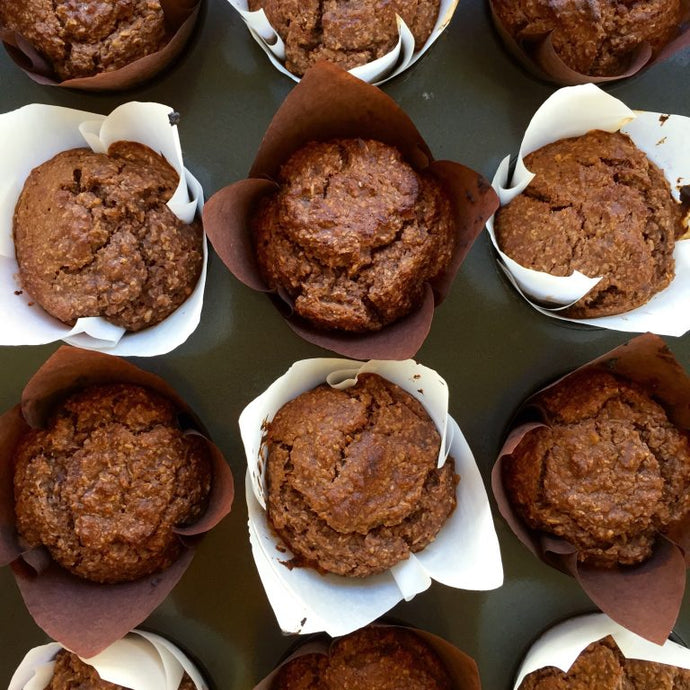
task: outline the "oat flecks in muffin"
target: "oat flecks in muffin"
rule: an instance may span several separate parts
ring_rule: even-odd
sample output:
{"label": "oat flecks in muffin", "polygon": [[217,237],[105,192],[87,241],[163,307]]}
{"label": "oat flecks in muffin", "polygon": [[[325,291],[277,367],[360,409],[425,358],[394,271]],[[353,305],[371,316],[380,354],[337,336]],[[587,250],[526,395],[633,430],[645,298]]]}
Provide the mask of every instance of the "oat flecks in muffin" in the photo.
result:
{"label": "oat flecks in muffin", "polygon": [[442,662],[436,653],[420,636],[409,630],[389,627],[368,627],[334,641],[328,654],[309,654],[296,658],[282,666],[271,686],[271,690],[370,690],[451,690],[454,686]]}
{"label": "oat flecks in muffin", "polygon": [[650,556],[658,534],[685,516],[690,509],[690,443],[687,433],[673,426],[662,407],[637,386],[600,371],[586,370],[547,390],[536,398],[535,403],[544,410],[547,426],[527,433],[504,466],[504,482],[515,509],[530,527],[562,537],[578,547],[580,561],[605,567],[640,563]]}
{"label": "oat flecks in muffin", "polygon": [[268,520],[296,557],[295,563],[342,575],[362,577],[385,570],[431,543],[455,506],[455,490],[457,479],[451,458],[438,470],[437,465],[440,437],[432,421],[420,403],[397,386],[376,375],[363,374],[356,385],[341,391],[324,385],[299,396],[282,407],[268,426],[265,439],[267,450]]}
{"label": "oat flecks in muffin", "polygon": [[421,302],[425,284],[447,268],[453,252],[455,240],[449,200],[438,182],[430,176],[417,174],[402,158],[397,149],[374,140],[340,139],[326,142],[313,142],[294,153],[279,172],[279,191],[262,199],[253,219],[255,250],[263,278],[272,289],[283,288],[293,300],[296,313],[318,328],[358,332],[375,331],[407,315]]}
{"label": "oat flecks in muffin", "polygon": [[77,576],[99,582],[120,582],[134,580],[165,569],[179,557],[182,545],[173,528],[193,523],[205,510],[211,479],[210,459],[204,441],[197,436],[184,434],[179,427],[176,410],[170,401],[147,389],[129,384],[109,384],[89,387],[68,397],[52,414],[45,429],[30,430],[21,440],[15,452],[14,486],[16,522],[19,533],[32,546],[44,545],[57,563]]}
{"label": "oat flecks in muffin", "polygon": [[94,153],[87,149],[73,149],[62,152],[33,170],[26,181],[16,206],[14,217],[14,239],[21,285],[45,311],[70,326],[80,317],[100,316],[130,331],[136,331],[157,324],[178,308],[191,294],[200,276],[203,260],[202,233],[199,222],[184,224],[166,205],[178,185],[178,174],[166,160],[142,144],[122,141],[111,144],[108,155]]}
{"label": "oat flecks in muffin", "polygon": [[138,59],[161,49],[166,41],[165,17],[159,0],[90,0],[86,3],[75,0],[4,0],[0,5],[0,26],[16,31],[26,38],[52,65],[57,77],[62,80],[89,76],[118,69]]}
{"label": "oat flecks in muffin", "polygon": [[669,285],[674,275],[673,252],[676,238],[682,235],[682,208],[672,197],[670,187],[663,174],[625,134],[593,130],[582,136],[557,141],[529,154],[525,159],[525,166],[536,175],[523,193],[497,212],[495,220],[496,239],[502,251],[523,266],[555,275],[566,276],[577,270],[591,277],[603,276],[602,280],[564,314],[573,318],[590,318],[622,313],[644,304],[654,295]]}
{"label": "oat flecks in muffin", "polygon": [[649,43],[655,55],[680,32],[681,0],[560,0],[493,0],[494,10],[509,33],[519,42],[550,34],[555,51],[567,66],[578,72],[592,76],[610,76],[620,74],[627,69],[632,54],[641,44]]}
{"label": "oat flecks in muffin", "polygon": [[518,690],[614,690],[684,690],[690,686],[690,671],[661,663],[625,658],[620,651],[613,638],[609,636],[591,644],[581,652],[567,673],[556,667],[545,667],[528,674],[523,680]]}
{"label": "oat flecks in muffin", "polygon": [[415,39],[415,49],[419,50],[427,40],[438,19],[440,0],[315,0],[249,0],[249,9],[254,11],[263,8],[269,21],[286,44],[286,69],[301,77],[309,67],[320,60],[326,60],[339,65],[345,69],[351,69],[381,57],[392,50],[398,41],[396,13],[400,15],[412,32]]}

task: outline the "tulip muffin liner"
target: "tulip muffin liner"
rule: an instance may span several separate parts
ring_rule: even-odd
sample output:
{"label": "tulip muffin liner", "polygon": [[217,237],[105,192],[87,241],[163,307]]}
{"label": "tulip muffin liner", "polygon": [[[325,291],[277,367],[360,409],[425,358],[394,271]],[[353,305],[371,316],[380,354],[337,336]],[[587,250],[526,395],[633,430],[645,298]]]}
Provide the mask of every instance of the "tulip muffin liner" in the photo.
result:
{"label": "tulip muffin liner", "polygon": [[[605,568],[579,563],[577,547],[562,538],[529,528],[513,509],[502,480],[504,461],[515,449],[526,434],[545,425],[542,412],[530,397],[521,406],[492,471],[492,486],[499,510],[513,532],[523,544],[542,561],[574,577],[591,600],[605,613],[618,623],[639,635],[658,644],[667,638],[677,618],[685,589],[686,570],[690,563],[690,518],[665,534],[660,533],[650,558],[639,565]],[[690,379],[660,337],[644,333],[570,373],[536,394],[564,381],[577,372],[588,369],[604,370],[640,386],[663,407],[672,423],[684,432],[690,430]]]}
{"label": "tulip muffin liner", "polygon": [[[413,632],[426,642],[440,658],[453,682],[452,687],[456,690],[481,690],[481,685],[478,668],[474,659],[441,637],[420,629],[403,625],[373,624],[377,627],[396,628]],[[255,686],[253,690],[270,690],[273,682],[281,667],[293,659],[309,653],[316,653],[329,655],[330,646],[333,641],[324,635],[318,635],[312,640],[306,640],[265,678]]]}
{"label": "tulip muffin liner", "polygon": [[530,73],[537,78],[563,86],[591,83],[605,83],[630,77],[669,58],[676,53],[690,46],[690,0],[680,0],[683,11],[683,17],[679,26],[679,35],[671,41],[653,58],[651,44],[643,43],[631,54],[629,62],[625,70],[618,74],[607,76],[597,76],[580,73],[566,65],[554,49],[551,37],[552,32],[547,32],[532,37],[528,40],[516,40],[509,32],[496,12],[494,0],[489,0],[493,22],[496,30],[510,54]]}
{"label": "tulip muffin liner", "polygon": [[[266,593],[282,631],[302,634],[324,631],[333,636],[347,634],[375,620],[403,599],[408,601],[429,587],[433,579],[451,587],[484,591],[499,587],[504,579],[499,547],[485,488],[471,451],[457,424],[448,413],[448,386],[436,372],[410,360],[401,362],[379,361],[362,362],[340,359],[312,359],[297,362],[241,413],[239,424],[248,464],[245,486],[249,515],[249,530],[253,556]],[[358,374],[372,371],[399,386],[422,403],[439,431],[441,439],[438,466],[442,466],[449,455],[455,459],[455,470],[460,477],[456,490],[457,505],[433,541],[422,550],[383,573],[362,578],[322,574],[311,568],[289,566],[290,553],[269,524],[265,508],[265,449],[263,445],[265,426],[285,403],[325,382],[339,389],[354,386]]]}
{"label": "tulip muffin liner", "polygon": [[541,635],[528,651],[519,669],[513,690],[517,690],[525,677],[530,673],[545,667],[555,667],[566,673],[583,650],[589,645],[610,635],[614,640],[625,658],[661,663],[690,670],[690,650],[668,639],[659,645],[650,642],[619,625],[604,614],[598,613],[574,617],[554,626]]}
{"label": "tulip muffin liner", "polygon": [[61,81],[57,78],[50,63],[44,58],[28,40],[19,33],[0,26],[0,37],[10,57],[31,79],[43,85],[64,87],[88,91],[115,91],[128,89],[146,81],[168,66],[182,51],[193,31],[201,5],[201,0],[161,0],[161,5],[164,15],[168,39],[164,47],[157,51],[134,61],[116,70],[100,72],[92,76],[66,79]]}
{"label": "tulip muffin liner", "polygon": [[[116,641],[97,655],[81,660],[95,668],[101,680],[133,690],[177,690],[185,673],[189,676],[197,690],[208,690],[208,685],[192,661],[175,645],[160,635],[141,630],[133,630],[121,639]],[[32,649],[25,656],[10,681],[8,690],[43,690],[53,677],[55,657],[64,647],[55,641]]]}
{"label": "tulip muffin liner", "polygon": [[[124,360],[99,353],[63,346],[44,363],[24,388],[20,403],[0,417],[0,565],[10,564],[16,581],[27,608],[37,624],[51,637],[81,656],[89,657],[101,651],[145,619],[168,595],[191,562],[197,544],[202,536],[230,512],[234,491],[232,474],[220,450],[206,437],[204,428],[189,406],[159,377],[144,371]],[[205,440],[212,466],[212,484],[206,511],[194,524],[174,530],[185,548],[177,561],[164,571],[134,581],[117,584],[100,584],[77,577],[55,563],[43,547],[28,549],[22,544],[16,529],[13,498],[14,450],[23,433],[31,428],[42,428],[56,403],[67,395],[88,385],[105,383],[128,383],[147,387],[172,401],[177,408],[186,433],[198,435]]]}
{"label": "tulip muffin liner", "polygon": [[[402,73],[418,61],[429,49],[448,26],[460,0],[440,0],[439,15],[430,36],[419,50],[415,51],[415,40],[410,29],[400,16],[396,14],[399,38],[393,49],[379,58],[349,70],[352,75],[374,85],[379,85]],[[240,15],[251,35],[264,51],[275,68],[295,81],[300,81],[299,77],[288,70],[285,65],[286,54],[284,41],[270,23],[263,9],[248,11],[248,0],[227,0]]]}
{"label": "tulip muffin liner", "polygon": [[0,161],[0,177],[6,184],[0,197],[0,304],[5,325],[0,336],[0,345],[35,345],[61,340],[77,346],[124,356],[152,356],[167,353],[185,341],[198,325],[202,308],[207,267],[207,241],[203,237],[203,262],[200,277],[192,293],[180,307],[160,323],[135,333],[129,333],[99,317],[82,317],[71,327],[48,315],[19,284],[13,237],[13,213],[25,181],[33,169],[62,151],[79,147],[89,147],[95,152],[104,154],[114,141],[127,140],[144,144],[163,156],[179,175],[178,187],[166,205],[183,222],[190,223],[203,207],[203,191],[199,183],[184,166],[174,111],[168,106],[156,103],[129,102],[118,107],[107,116],[49,105],[34,104],[0,115],[0,137],[5,143]]}
{"label": "tulip muffin liner", "polygon": [[[431,152],[412,122],[395,102],[378,89],[327,63],[320,63],[308,71],[277,111],[265,135],[247,179],[225,187],[211,197],[203,209],[204,226],[214,248],[227,267],[239,280],[252,289],[268,293],[290,327],[305,340],[343,355],[355,358],[405,359],[414,355],[421,346],[431,326],[434,308],[446,297],[459,266],[487,220],[498,206],[497,196],[483,177],[465,166],[449,161],[434,161]],[[448,270],[427,283],[422,305],[407,316],[373,333],[355,334],[317,329],[294,313],[288,296],[270,291],[261,277],[254,254],[253,237],[250,222],[254,208],[261,196],[277,189],[275,181],[280,167],[294,151],[315,140],[338,138],[358,137],[375,139],[398,148],[407,162],[418,172],[429,172],[442,183],[449,195],[455,222],[456,245]]]}
{"label": "tulip muffin liner", "polygon": [[[510,174],[510,156],[503,159],[492,182],[502,205],[506,205],[525,190],[535,175],[526,168],[524,161],[526,155],[554,141],[583,134],[594,129],[624,133],[663,171],[675,200],[681,200],[681,190],[690,183],[690,117],[630,110],[625,104],[593,85],[561,88],[545,101],[532,118],[522,141],[514,171]],[[617,315],[593,318],[571,319],[563,316],[561,312],[576,302],[598,283],[601,277],[588,277],[576,270],[569,276],[557,276],[523,267],[500,250],[494,232],[494,216],[487,222],[487,229],[498,256],[498,264],[508,279],[529,304],[543,314],[561,320],[627,332],[653,332],[663,335],[679,336],[690,330],[690,315],[684,307],[690,299],[690,243],[687,238],[676,241],[674,252],[675,276],[670,285],[639,307]],[[684,220],[685,230],[690,230],[690,206]]]}

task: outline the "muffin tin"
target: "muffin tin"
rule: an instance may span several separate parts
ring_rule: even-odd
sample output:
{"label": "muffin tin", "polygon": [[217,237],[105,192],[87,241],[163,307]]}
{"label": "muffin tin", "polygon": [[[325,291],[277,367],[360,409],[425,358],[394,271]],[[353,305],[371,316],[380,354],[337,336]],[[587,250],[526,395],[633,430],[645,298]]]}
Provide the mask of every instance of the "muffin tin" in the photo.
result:
{"label": "muffin tin", "polygon": [[[546,319],[520,298],[497,267],[487,235],[482,233],[471,249],[445,302],[436,311],[431,331],[415,359],[443,375],[451,390],[450,411],[470,444],[487,487],[491,468],[514,410],[526,396],[554,378],[626,341],[630,335]],[[191,44],[176,64],[148,84],[121,94],[99,94],[47,88],[31,82],[4,53],[0,53],[0,111],[5,112],[37,101],[106,114],[126,99],[168,103],[180,113],[180,131],[186,166],[200,180],[207,197],[229,181],[245,178],[269,121],[295,82],[275,71],[227,0],[206,0]],[[506,152],[517,151],[526,124],[555,87],[535,80],[512,60],[493,31],[487,4],[482,0],[461,0],[450,26],[417,65],[382,87],[409,115],[437,157],[460,161],[491,178]],[[237,423],[241,410],[296,360],[329,354],[295,336],[266,298],[238,283],[212,253],[200,326],[185,343],[169,354],[144,360],[143,367],[164,377],[197,412],[230,462],[237,483],[244,475],[246,465]],[[268,673],[294,640],[281,634],[255,569],[247,533],[245,501],[239,495],[230,516],[207,536],[182,581],[142,627],[164,634],[196,657],[214,686],[226,690],[251,688]],[[494,509],[505,572],[504,586],[491,592],[458,591],[436,583],[409,602],[396,605],[391,616],[444,637],[477,660],[484,689],[510,690],[521,658],[532,640],[555,621],[594,609],[574,581],[539,562],[515,539]],[[690,116],[690,53],[687,49],[642,74],[605,88],[632,108]],[[0,665],[6,683],[27,650],[47,640],[27,614],[8,568],[0,570]],[[1,347],[0,411],[12,407],[29,377],[58,346]],[[690,336],[664,339],[684,367],[690,370]],[[687,594],[675,629],[684,639],[690,639],[690,598]]]}

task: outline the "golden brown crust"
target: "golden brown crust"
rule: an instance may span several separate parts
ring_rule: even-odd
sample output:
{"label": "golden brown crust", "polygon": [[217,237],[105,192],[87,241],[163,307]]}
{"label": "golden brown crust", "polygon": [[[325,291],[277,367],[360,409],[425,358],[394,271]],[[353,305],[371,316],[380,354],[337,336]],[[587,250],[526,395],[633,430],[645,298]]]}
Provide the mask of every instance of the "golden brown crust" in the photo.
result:
{"label": "golden brown crust", "polygon": [[320,328],[358,332],[375,331],[401,318],[417,307],[422,298],[425,284],[447,269],[455,243],[449,202],[439,183],[429,176],[420,176],[404,162],[395,148],[373,140],[343,139],[326,142],[313,142],[294,153],[280,170],[280,191],[262,199],[253,221],[256,254],[262,277],[272,289],[284,289],[293,300],[296,313]]}
{"label": "golden brown crust", "polygon": [[430,543],[454,508],[456,479],[451,458],[440,470],[436,468],[440,438],[432,421],[419,402],[396,386],[376,375],[360,375],[356,386],[339,391],[325,385],[303,394],[282,407],[268,426],[265,438],[267,449],[268,519],[296,557],[296,563],[343,575],[362,576],[384,571]]}
{"label": "golden brown crust", "polygon": [[626,312],[645,303],[654,295],[669,285],[674,275],[673,252],[676,238],[682,235],[682,207],[672,197],[670,187],[663,174],[625,134],[593,130],[582,136],[557,141],[529,154],[525,159],[526,167],[536,175],[523,193],[497,212],[495,222],[496,238],[503,252],[525,267],[559,276],[566,276],[577,270],[590,277],[603,276],[602,280],[565,313],[571,318],[591,318]]}
{"label": "golden brown crust", "polygon": [[14,213],[14,239],[21,285],[45,311],[70,326],[80,317],[99,316],[130,331],[136,331],[159,323],[179,307],[191,294],[200,276],[203,259],[202,234],[199,223],[185,224],[165,205],[178,185],[178,175],[166,160],[142,144],[121,141],[111,145],[108,155],[94,153],[87,149],[73,149],[62,152],[33,170],[24,184]]}
{"label": "golden brown crust", "polygon": [[21,440],[15,452],[15,472],[14,483],[16,522],[19,533],[32,546],[45,545],[56,562],[77,576],[99,582],[120,582],[134,580],[164,569],[173,563],[181,553],[181,542],[173,531],[175,527],[193,523],[205,510],[211,479],[210,461],[203,439],[183,434],[179,427],[176,410],[170,402],[148,389],[128,384],[110,384],[89,387],[70,396],[55,409],[45,429],[30,430]]}
{"label": "golden brown crust", "polygon": [[535,403],[544,411],[546,426],[527,433],[504,466],[504,483],[516,511],[531,528],[562,537],[576,546],[581,560],[597,565],[636,564],[650,557],[657,535],[690,511],[690,442],[687,434],[672,425],[662,407],[653,401],[639,388],[600,371],[586,370],[547,390],[536,398]]}

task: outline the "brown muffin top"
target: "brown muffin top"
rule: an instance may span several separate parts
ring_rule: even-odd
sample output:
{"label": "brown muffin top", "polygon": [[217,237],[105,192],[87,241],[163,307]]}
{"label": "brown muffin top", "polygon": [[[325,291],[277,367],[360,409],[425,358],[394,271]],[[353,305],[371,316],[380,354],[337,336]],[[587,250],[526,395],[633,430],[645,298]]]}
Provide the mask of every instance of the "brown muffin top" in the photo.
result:
{"label": "brown muffin top", "polygon": [[267,452],[268,520],[294,554],[294,563],[342,575],[364,576],[383,571],[431,543],[455,506],[456,477],[451,458],[438,470],[437,465],[440,437],[430,417],[419,402],[396,385],[374,374],[362,374],[356,385],[341,391],[322,385],[299,396],[282,407],[267,427],[265,438]]}
{"label": "brown muffin top", "polygon": [[557,141],[529,154],[525,159],[526,167],[536,175],[524,192],[498,211],[495,217],[496,239],[503,252],[525,267],[559,276],[566,276],[577,270],[590,277],[603,276],[602,280],[564,314],[573,318],[599,317],[628,311],[645,303],[655,294],[668,286],[674,275],[674,240],[683,234],[681,205],[674,200],[664,175],[626,135],[593,130],[582,136]]}
{"label": "brown muffin top", "polygon": [[568,0],[493,0],[493,8],[507,31],[519,42],[542,36],[550,32],[554,50],[567,66],[580,73],[592,76],[610,76],[620,74],[627,69],[633,52],[642,44],[649,43],[655,55],[680,32],[681,4],[680,0]]}
{"label": "brown muffin top", "polygon": [[504,483],[516,511],[530,527],[564,538],[578,548],[580,561],[602,566],[639,563],[650,556],[658,533],[684,517],[690,508],[690,441],[687,433],[673,426],[662,407],[637,386],[601,371],[588,369],[541,393],[534,402],[544,411],[547,427],[540,427],[526,434],[504,466]]}
{"label": "brown muffin top", "polygon": [[612,637],[608,636],[600,640],[592,643],[581,652],[567,673],[556,667],[545,667],[528,674],[523,680],[517,690],[686,690],[690,685],[690,671],[660,663],[624,658]]}
{"label": "brown muffin top", "polygon": [[425,284],[447,268],[455,243],[449,201],[434,177],[418,174],[403,160],[397,149],[377,141],[358,139],[341,139],[325,142],[312,142],[293,154],[279,172],[280,191],[262,198],[253,219],[256,256],[263,278],[271,288],[285,290],[293,300],[296,313],[319,328],[361,332],[377,330],[411,312],[421,301]]}
{"label": "brown muffin top", "polygon": [[[63,648],[55,657],[55,665],[52,678],[45,690],[129,690],[128,688],[102,680],[94,667],[84,662],[75,654]],[[185,672],[177,690],[195,690],[196,686]]]}
{"label": "brown muffin top", "polygon": [[17,531],[31,547],[44,545],[57,563],[77,576],[99,582],[110,583],[134,580],[165,569],[179,557],[182,545],[173,528],[193,523],[205,510],[211,479],[211,467],[204,441],[193,435],[184,435],[179,426],[176,409],[170,401],[148,389],[129,384],[109,384],[88,387],[71,395],[54,409],[45,429],[32,429],[25,434],[15,450],[14,492]]}
{"label": "brown muffin top", "polygon": [[301,77],[310,66],[321,60],[327,60],[348,70],[381,57],[392,50],[398,41],[396,13],[400,15],[412,32],[415,39],[415,49],[419,51],[430,35],[439,16],[440,0],[359,0],[355,2],[344,0],[249,0],[249,9],[253,11],[263,8],[270,23],[286,44],[286,69]]}
{"label": "brown muffin top", "polygon": [[303,657],[298,657],[283,666],[272,683],[271,690],[385,690],[451,690],[453,684],[443,664],[436,653],[422,638],[411,631],[393,627],[368,627],[333,641],[328,655],[310,654],[305,662]]}
{"label": "brown muffin top", "polygon": [[181,305],[192,292],[199,278],[203,262],[202,233],[198,222],[188,225],[184,223],[165,205],[177,187],[179,176],[165,159],[142,144],[120,141],[110,146],[108,155],[94,153],[87,149],[73,149],[62,152],[33,170],[25,183],[15,209],[14,220],[14,239],[21,285],[46,312],[72,326],[78,317],[99,316],[130,331],[137,331],[160,322]]}
{"label": "brown muffin top", "polygon": [[90,0],[86,2],[71,0],[4,0],[0,5],[0,25],[20,33],[51,63],[57,77],[62,80],[71,78],[86,77],[120,68],[163,47],[166,41],[165,17],[159,0]]}

